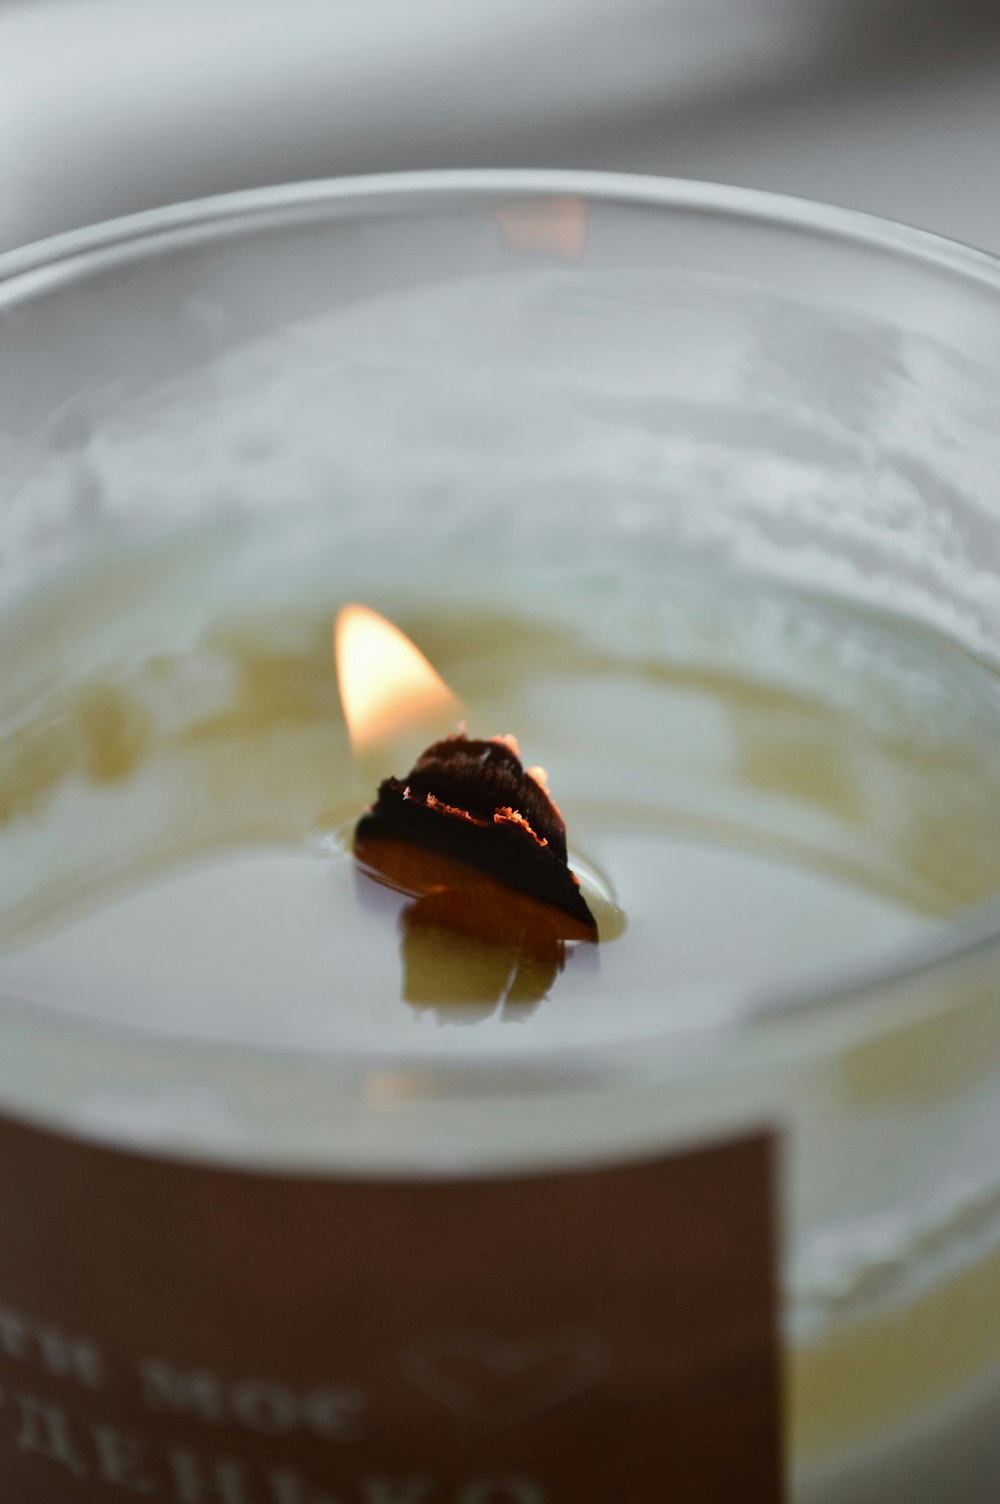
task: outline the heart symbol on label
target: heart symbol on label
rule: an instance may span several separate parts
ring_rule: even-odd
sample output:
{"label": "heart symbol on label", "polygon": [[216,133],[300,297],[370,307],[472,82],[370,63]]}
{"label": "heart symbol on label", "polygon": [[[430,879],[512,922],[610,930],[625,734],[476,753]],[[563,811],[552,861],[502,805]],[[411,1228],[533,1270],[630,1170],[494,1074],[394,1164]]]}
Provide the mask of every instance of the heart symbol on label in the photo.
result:
{"label": "heart symbol on label", "polygon": [[544,1412],[592,1387],[606,1371],[608,1355],[604,1342],[594,1334],[581,1331],[559,1331],[522,1339],[504,1339],[484,1332],[458,1332],[415,1343],[401,1354],[401,1371],[416,1388],[456,1416],[488,1429],[499,1429]]}

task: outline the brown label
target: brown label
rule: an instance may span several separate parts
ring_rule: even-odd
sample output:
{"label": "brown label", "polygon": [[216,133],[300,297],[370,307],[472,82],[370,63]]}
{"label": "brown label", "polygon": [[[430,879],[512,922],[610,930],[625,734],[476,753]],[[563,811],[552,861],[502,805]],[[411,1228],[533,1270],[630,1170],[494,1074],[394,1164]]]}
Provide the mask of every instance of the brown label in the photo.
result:
{"label": "brown label", "polygon": [[190,1166],[111,1151],[0,1120],[0,1498],[4,1504],[119,1504],[129,1496],[172,1504],[775,1504],[780,1496],[771,1141],[763,1136],[627,1166],[503,1179],[398,1182],[293,1178]]}

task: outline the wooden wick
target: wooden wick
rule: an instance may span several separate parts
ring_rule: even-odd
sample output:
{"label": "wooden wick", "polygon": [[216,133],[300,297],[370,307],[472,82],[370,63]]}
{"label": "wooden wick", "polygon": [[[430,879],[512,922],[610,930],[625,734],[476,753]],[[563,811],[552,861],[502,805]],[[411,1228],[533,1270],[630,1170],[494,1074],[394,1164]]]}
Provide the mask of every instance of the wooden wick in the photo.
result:
{"label": "wooden wick", "polygon": [[[471,739],[460,733],[430,746],[404,779],[387,778],[380,786],[376,800],[359,821],[355,833],[355,853],[368,868],[408,893],[421,896],[453,890],[466,896],[453,909],[463,925],[477,925],[484,938],[527,922],[529,930],[552,930],[552,909],[566,916],[556,928],[560,939],[596,939],[596,923],[567,858],[566,827],[538,771],[524,769],[514,738]],[[527,895],[544,907],[529,924],[524,902],[514,903],[515,895]],[[472,873],[484,873],[492,882],[477,884]],[[441,865],[430,858],[444,859],[449,864],[445,878]]]}

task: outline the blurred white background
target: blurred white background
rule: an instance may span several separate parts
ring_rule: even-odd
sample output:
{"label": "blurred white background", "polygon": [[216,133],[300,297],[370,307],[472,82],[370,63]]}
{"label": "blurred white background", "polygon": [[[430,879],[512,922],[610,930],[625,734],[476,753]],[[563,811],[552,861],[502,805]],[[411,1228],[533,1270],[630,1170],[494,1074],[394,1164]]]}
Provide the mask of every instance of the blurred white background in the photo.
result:
{"label": "blurred white background", "polygon": [[672,174],[764,187],[867,209],[1000,251],[1000,2],[994,0],[399,0],[0,0],[0,249],[105,217],[225,189],[328,175],[434,166],[522,165],[602,168]]}

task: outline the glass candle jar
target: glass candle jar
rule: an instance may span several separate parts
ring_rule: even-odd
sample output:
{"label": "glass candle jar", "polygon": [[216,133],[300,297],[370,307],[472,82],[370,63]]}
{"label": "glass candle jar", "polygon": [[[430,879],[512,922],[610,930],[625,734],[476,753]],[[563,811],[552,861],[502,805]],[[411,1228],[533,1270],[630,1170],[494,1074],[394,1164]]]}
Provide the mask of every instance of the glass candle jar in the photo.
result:
{"label": "glass candle jar", "polygon": [[[558,1504],[606,1497],[779,1498],[783,1471],[799,1504],[993,1500],[1000,1485],[1000,1124],[995,977],[1000,936],[1000,549],[1000,276],[989,257],[866,217],[737,190],[661,180],[509,172],[416,175],[270,190],[154,212],[0,260],[0,1154],[6,1211],[0,1245],[0,1477],[25,1496],[110,1501],[128,1492],[189,1504]],[[458,693],[472,736],[512,732],[549,773],[584,888],[599,895],[601,938],[544,975],[490,954],[474,985],[403,904],[358,874],[348,834],[379,776],[404,772],[420,748],[409,731],[368,762],[350,751],[330,663],[329,624],[354,599],[399,621]]]}

